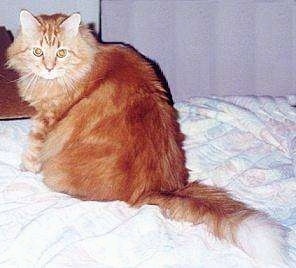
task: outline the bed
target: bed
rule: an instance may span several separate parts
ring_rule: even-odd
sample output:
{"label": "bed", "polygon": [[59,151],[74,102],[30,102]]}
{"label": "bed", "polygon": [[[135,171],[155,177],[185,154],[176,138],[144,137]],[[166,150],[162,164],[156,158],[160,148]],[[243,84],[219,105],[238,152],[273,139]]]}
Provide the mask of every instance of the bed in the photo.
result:
{"label": "bed", "polygon": [[[42,182],[42,176],[20,171],[20,155],[26,145],[28,132],[31,124],[30,120],[9,120],[0,122],[0,267],[190,267],[241,267],[253,267],[253,262],[248,256],[234,246],[219,241],[207,233],[203,225],[193,226],[188,223],[175,222],[164,218],[157,207],[148,205],[138,209],[131,208],[122,202],[93,202],[81,201],[66,195],[50,191]],[[287,251],[290,257],[289,267],[296,267],[296,95],[281,97],[255,96],[194,98],[174,104],[179,111],[181,128],[186,135],[184,146],[187,158],[187,165],[190,170],[190,181],[198,179],[207,184],[221,186],[229,190],[234,197],[268,213],[289,229]]]}

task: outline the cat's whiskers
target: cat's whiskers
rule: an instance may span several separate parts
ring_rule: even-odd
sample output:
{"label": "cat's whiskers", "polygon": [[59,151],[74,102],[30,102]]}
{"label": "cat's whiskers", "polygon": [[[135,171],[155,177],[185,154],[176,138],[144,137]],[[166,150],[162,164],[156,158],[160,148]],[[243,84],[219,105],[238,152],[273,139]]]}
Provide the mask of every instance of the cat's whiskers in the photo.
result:
{"label": "cat's whiskers", "polygon": [[33,83],[32,81],[31,87],[32,89],[30,93],[31,93],[30,96],[31,100],[32,99],[34,91],[33,89],[36,84],[38,79],[38,75],[35,75],[34,78]]}
{"label": "cat's whiskers", "polygon": [[[33,85],[35,85],[38,79],[38,75],[34,74],[33,77],[28,84],[27,88],[26,89],[26,94],[27,92],[30,88],[32,88]],[[31,90],[30,93],[29,99],[32,99],[33,95],[33,90]]]}
{"label": "cat's whiskers", "polygon": [[8,78],[3,75],[1,73],[0,76],[4,78],[7,82],[8,83],[12,83],[22,81],[26,79],[34,73],[31,72],[29,73],[28,73],[24,75],[23,75],[20,77],[16,79],[12,80],[6,79]]}
{"label": "cat's whiskers", "polygon": [[66,80],[64,75],[62,78],[61,76],[62,80],[62,86],[66,91],[66,95],[67,93],[68,97],[72,96],[70,94],[70,92],[69,90],[73,89],[73,86],[71,84],[70,85],[67,79]]}
{"label": "cat's whiskers", "polygon": [[19,82],[25,80],[34,74],[32,73],[34,72],[30,72],[30,73],[24,75],[17,79],[10,81],[11,82]]}
{"label": "cat's whiskers", "polygon": [[26,96],[31,85],[34,79],[35,75],[36,74],[31,73],[33,74],[31,74],[32,76],[29,80],[26,86],[26,87],[23,92],[25,93],[23,93],[25,97],[26,99],[27,97]]}
{"label": "cat's whiskers", "polygon": [[[65,74],[63,77],[63,82],[64,82],[66,86],[67,87],[71,88],[69,89],[75,93],[77,92],[77,88],[76,86],[78,82],[78,81],[74,79],[69,75]],[[69,90],[66,88],[67,92]]]}
{"label": "cat's whiskers", "polygon": [[76,91],[76,89],[75,85],[77,84],[75,80],[70,77],[69,76],[68,81],[70,84],[73,90]]}

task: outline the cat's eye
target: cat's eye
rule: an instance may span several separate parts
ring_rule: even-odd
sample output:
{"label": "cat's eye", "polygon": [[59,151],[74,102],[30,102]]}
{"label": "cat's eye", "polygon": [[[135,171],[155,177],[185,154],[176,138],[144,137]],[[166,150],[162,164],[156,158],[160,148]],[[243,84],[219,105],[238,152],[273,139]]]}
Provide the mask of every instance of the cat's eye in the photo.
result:
{"label": "cat's eye", "polygon": [[34,48],[33,49],[33,54],[38,57],[42,56],[43,54],[43,52],[41,48],[36,47]]}
{"label": "cat's eye", "polygon": [[56,54],[58,56],[56,57],[63,58],[67,55],[67,50],[65,49],[59,49]]}

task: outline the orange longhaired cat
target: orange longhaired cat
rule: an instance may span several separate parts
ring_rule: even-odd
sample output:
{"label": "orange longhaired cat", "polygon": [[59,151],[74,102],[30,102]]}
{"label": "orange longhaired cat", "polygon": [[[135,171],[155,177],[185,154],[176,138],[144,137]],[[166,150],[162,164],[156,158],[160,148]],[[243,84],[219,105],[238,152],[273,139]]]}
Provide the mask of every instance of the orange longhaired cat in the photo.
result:
{"label": "orange longhaired cat", "polygon": [[284,230],[265,215],[232,198],[223,190],[198,183],[188,183],[188,177],[182,145],[183,137],[176,119],[176,111],[169,103],[163,87],[149,62],[131,48],[120,45],[99,44],[84,26],[80,26],[81,19],[78,13],[68,16],[60,14],[34,16],[24,9],[20,14],[21,29],[16,39],[8,50],[8,66],[17,70],[21,77],[18,83],[20,95],[36,109],[37,113],[33,120],[33,126],[29,136],[29,146],[22,160],[23,168],[33,172],[42,172],[45,184],[52,189],[86,200],[122,200],[133,206],[148,204],[159,206],[165,215],[173,219],[187,221],[197,224],[205,224],[213,235],[237,245],[264,266],[268,264],[283,265]]}

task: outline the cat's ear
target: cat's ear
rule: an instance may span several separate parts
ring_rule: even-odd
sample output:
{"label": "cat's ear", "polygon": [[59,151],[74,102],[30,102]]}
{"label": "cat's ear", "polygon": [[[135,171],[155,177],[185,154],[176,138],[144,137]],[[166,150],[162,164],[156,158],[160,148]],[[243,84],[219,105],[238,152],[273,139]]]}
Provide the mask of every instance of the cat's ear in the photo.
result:
{"label": "cat's ear", "polygon": [[20,14],[20,18],[21,30],[24,34],[31,35],[33,35],[37,33],[40,25],[39,21],[29,12],[26,10],[21,10]]}
{"label": "cat's ear", "polygon": [[81,16],[79,13],[75,13],[71,15],[68,18],[62,22],[60,26],[61,28],[67,36],[74,37],[78,34],[79,28],[79,26],[81,22]]}

